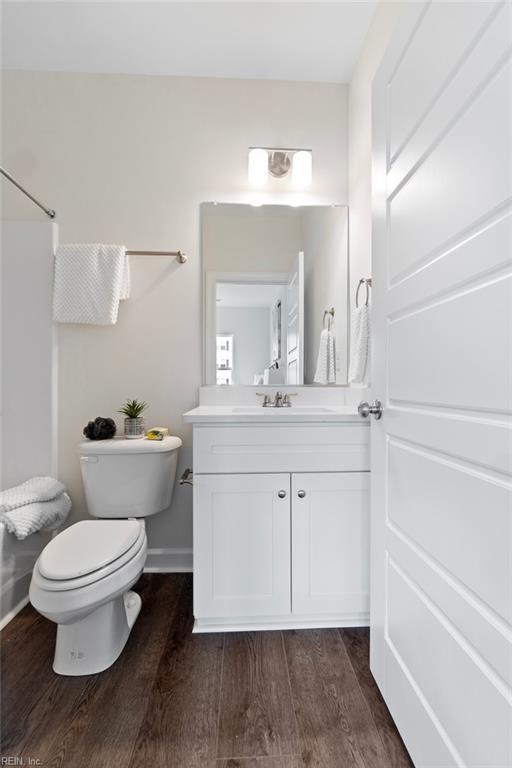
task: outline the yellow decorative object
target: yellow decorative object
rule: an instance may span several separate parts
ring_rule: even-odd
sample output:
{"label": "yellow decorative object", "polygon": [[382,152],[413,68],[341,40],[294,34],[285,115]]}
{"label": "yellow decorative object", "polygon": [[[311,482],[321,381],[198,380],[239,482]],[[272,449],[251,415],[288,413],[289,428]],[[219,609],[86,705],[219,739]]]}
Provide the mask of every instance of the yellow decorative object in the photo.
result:
{"label": "yellow decorative object", "polygon": [[164,439],[164,437],[169,435],[169,429],[165,427],[153,427],[147,431],[146,435],[147,439],[152,440],[156,440],[160,441]]}

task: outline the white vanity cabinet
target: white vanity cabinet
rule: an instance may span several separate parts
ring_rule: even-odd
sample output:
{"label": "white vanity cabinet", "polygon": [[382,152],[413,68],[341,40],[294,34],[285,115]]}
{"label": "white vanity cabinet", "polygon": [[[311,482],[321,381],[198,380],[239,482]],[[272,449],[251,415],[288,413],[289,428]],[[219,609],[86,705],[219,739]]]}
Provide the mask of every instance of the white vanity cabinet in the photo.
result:
{"label": "white vanity cabinet", "polygon": [[288,613],[290,608],[290,479],[288,474],[222,474],[216,475],[195,475],[194,480],[194,611],[196,618],[279,616]]}
{"label": "white vanity cabinet", "polygon": [[[325,420],[308,423],[290,413],[239,423],[238,419],[223,421],[219,412],[217,422],[194,421],[194,597],[195,632],[205,631],[367,625],[369,613],[369,427],[352,413],[332,423]],[[186,416],[199,418],[200,407]]]}

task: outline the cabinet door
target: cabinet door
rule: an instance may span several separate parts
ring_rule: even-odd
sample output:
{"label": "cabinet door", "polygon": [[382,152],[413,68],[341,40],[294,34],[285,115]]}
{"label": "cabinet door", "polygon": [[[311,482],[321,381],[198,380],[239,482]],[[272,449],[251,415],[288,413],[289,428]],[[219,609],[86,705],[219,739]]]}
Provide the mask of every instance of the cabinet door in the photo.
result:
{"label": "cabinet door", "polygon": [[369,609],[369,473],[305,473],[292,475],[292,609],[294,614],[344,616],[347,620],[362,623],[367,621]]}
{"label": "cabinet door", "polygon": [[237,475],[194,475],[194,610],[196,618],[220,618],[289,615],[291,610],[290,566],[290,474],[241,474]]}

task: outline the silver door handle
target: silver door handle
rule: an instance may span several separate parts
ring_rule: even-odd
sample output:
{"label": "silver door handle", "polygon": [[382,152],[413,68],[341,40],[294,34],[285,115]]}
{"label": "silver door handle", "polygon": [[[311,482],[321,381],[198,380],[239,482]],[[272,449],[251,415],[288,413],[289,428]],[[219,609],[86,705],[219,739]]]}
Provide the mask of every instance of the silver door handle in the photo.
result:
{"label": "silver door handle", "polygon": [[299,490],[297,496],[302,499],[303,498],[306,496],[306,492],[303,490]]}
{"label": "silver door handle", "polygon": [[359,415],[363,418],[367,418],[368,416],[373,415],[377,421],[382,417],[383,408],[380,400],[376,399],[372,405],[365,401],[361,402],[358,407],[358,411]]}
{"label": "silver door handle", "polygon": [[278,493],[278,497],[282,499],[286,497],[286,491],[284,490],[280,490]]}

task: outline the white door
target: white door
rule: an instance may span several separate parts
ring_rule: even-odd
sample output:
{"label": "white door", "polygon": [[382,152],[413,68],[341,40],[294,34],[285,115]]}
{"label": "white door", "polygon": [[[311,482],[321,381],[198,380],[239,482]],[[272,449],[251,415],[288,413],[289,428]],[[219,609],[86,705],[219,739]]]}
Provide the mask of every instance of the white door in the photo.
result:
{"label": "white door", "polygon": [[292,614],[334,616],[344,616],[346,622],[354,625],[367,624],[369,612],[369,473],[362,472],[330,473],[304,473],[292,475]]}
{"label": "white door", "polygon": [[291,385],[303,384],[304,380],[304,252],[299,252],[289,275],[287,289],[287,362],[286,383]]}
{"label": "white door", "polygon": [[194,475],[194,613],[196,618],[220,618],[281,615],[290,613],[290,475],[280,474]]}
{"label": "white door", "polygon": [[374,184],[373,289],[375,334],[373,368],[374,395],[384,403],[382,420],[372,422],[372,514],[371,667],[417,768],[504,768],[511,765],[512,603],[511,407],[512,403],[512,143],[511,6],[485,3],[408,4],[404,26],[397,32],[373,84]]}

